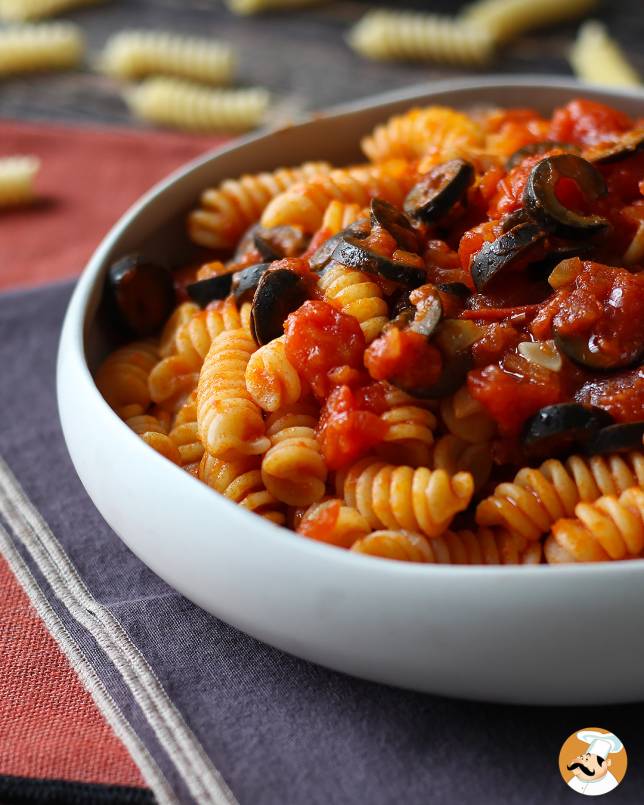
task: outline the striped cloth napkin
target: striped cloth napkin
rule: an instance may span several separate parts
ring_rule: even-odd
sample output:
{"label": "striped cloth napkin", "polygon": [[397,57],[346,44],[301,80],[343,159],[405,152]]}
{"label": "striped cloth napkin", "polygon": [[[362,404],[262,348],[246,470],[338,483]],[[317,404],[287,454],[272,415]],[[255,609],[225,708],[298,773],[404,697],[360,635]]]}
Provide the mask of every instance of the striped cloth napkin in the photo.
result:
{"label": "striped cloth napkin", "polygon": [[[58,283],[0,295],[0,711],[0,803],[197,803],[201,805],[262,805],[430,803],[437,805],[568,803],[576,800],[559,777],[557,761],[560,745],[573,731],[596,723],[618,734],[629,751],[629,771],[614,798],[616,803],[641,803],[644,786],[644,706],[564,708],[520,708],[445,700],[366,683],[311,665],[257,642],[202,611],[155,576],[121,542],[97,513],[75,474],[64,445],[56,411],[54,374],[57,340],[72,283]],[[120,186],[128,177],[122,165],[151,157],[156,171],[165,152],[165,166],[196,147],[154,138],[142,149],[140,135],[117,134],[119,149],[108,147],[112,133],[64,131],[65,153],[60,130],[53,133],[57,154],[70,178],[77,174],[75,161],[86,148],[122,163],[101,171],[100,183],[86,175],[86,192],[115,202],[109,211],[85,217],[70,204],[73,227],[62,210],[41,210],[29,227],[40,245],[30,252],[39,270],[32,275],[32,264],[15,263],[10,276],[31,283],[48,276],[46,255],[51,255],[58,275],[74,274],[90,245],[89,236],[78,252],[63,240],[75,228],[99,238],[98,224],[107,226],[142,187]],[[0,221],[1,254],[26,254],[27,239],[13,249],[11,225]],[[45,150],[46,131],[36,133]],[[116,175],[120,188],[109,188]]]}

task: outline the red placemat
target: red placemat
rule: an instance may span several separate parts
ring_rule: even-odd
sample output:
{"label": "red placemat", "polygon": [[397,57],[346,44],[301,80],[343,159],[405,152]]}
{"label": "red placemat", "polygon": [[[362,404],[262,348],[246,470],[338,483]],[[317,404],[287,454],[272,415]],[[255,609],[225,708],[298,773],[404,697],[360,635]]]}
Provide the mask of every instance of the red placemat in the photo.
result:
{"label": "red placemat", "polygon": [[37,182],[39,201],[35,206],[14,211],[0,211],[0,289],[31,286],[78,275],[98,243],[121,214],[146,190],[182,164],[224,142],[224,138],[202,137],[181,134],[100,129],[0,121],[0,157],[32,154],[41,158],[42,166]]}

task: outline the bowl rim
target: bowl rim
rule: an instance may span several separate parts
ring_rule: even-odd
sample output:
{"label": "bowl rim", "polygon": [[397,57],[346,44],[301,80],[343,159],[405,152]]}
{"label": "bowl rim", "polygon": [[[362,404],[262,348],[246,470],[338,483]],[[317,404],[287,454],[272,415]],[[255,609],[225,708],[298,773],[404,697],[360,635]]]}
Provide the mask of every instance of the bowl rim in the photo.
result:
{"label": "bowl rim", "polygon": [[[90,303],[106,260],[114,244],[149,203],[167,191],[178,181],[204,165],[228,153],[249,145],[285,128],[294,128],[323,119],[343,116],[398,102],[420,100],[429,96],[476,89],[503,89],[521,87],[538,89],[551,88],[571,91],[598,90],[618,98],[644,100],[644,88],[615,88],[583,84],[572,78],[534,74],[511,76],[495,75],[424,82],[336,105],[324,110],[300,116],[287,126],[267,127],[214,148],[183,165],[154,185],[129,207],[105,235],[91,256],[78,279],[66,311],[59,347],[58,362],[60,368],[62,352],[73,346],[80,361],[80,372],[88,387],[87,391],[101,401],[106,415],[112,415],[114,425],[130,430],[109,406],[97,388],[88,363],[85,345],[85,335],[91,323],[89,316]],[[585,578],[591,573],[593,577],[644,572],[644,558],[630,560],[554,565],[460,565],[406,562],[352,553],[327,543],[305,538],[285,527],[279,526],[237,505],[220,494],[217,503],[242,516],[250,526],[264,532],[267,540],[290,540],[292,551],[308,552],[312,560],[342,563],[354,568],[357,573],[370,573],[375,577],[430,578],[439,573],[444,578],[469,581],[480,577],[488,579],[492,574],[502,574],[503,578],[555,578]],[[205,491],[203,484],[141,442],[140,449],[146,451],[149,460],[163,462],[166,472],[175,473],[179,484],[189,482],[189,489]]]}

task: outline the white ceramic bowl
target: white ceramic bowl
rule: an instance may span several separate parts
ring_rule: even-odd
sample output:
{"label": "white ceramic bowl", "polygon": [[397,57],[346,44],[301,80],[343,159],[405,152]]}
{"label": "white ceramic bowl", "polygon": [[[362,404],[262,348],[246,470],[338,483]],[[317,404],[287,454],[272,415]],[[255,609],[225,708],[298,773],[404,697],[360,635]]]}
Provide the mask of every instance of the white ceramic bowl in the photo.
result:
{"label": "white ceramic bowl", "polygon": [[612,104],[636,116],[644,113],[643,93],[582,88],[573,81],[535,78],[503,79],[444,82],[382,96],[280,131],[248,138],[187,166],[144,196],[107,235],[80,278],[67,312],[58,355],[58,398],[64,434],[78,474],[104,518],[134,552],[173,587],[210,612],[267,643],[326,666],[372,680],[445,695],[519,703],[606,703],[640,700],[644,695],[644,647],[640,639],[644,622],[644,561],[561,567],[462,567],[414,565],[356,555],[299,537],[236,506],[147,448],[112,412],[97,391],[91,373],[109,348],[109,339],[96,314],[106,270],[112,260],[134,249],[175,258],[187,248],[182,219],[203,188],[239,174],[322,158],[341,165],[359,159],[358,139],[376,124],[414,104],[440,103],[465,108],[477,105],[532,106],[546,112],[580,94]]}

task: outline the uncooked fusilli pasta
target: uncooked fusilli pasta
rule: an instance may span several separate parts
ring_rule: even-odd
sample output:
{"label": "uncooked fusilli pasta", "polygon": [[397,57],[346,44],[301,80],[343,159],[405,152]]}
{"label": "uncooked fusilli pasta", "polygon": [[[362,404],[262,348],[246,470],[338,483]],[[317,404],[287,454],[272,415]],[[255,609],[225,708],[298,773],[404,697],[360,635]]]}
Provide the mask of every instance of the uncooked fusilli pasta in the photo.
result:
{"label": "uncooked fusilli pasta", "polygon": [[548,563],[573,562],[589,562],[640,557],[644,550],[644,491],[639,485],[623,491],[619,498],[614,495],[602,496],[593,503],[580,502],[575,509],[576,519],[560,519],[552,526],[552,533],[545,542],[545,553]]}
{"label": "uncooked fusilli pasta", "polygon": [[17,157],[0,158],[0,208],[19,206],[32,203],[35,193],[34,182],[40,167],[40,162],[36,157],[30,156],[15,156]]}
{"label": "uncooked fusilli pasta", "polygon": [[283,168],[276,171],[243,176],[239,179],[227,179],[216,188],[209,188],[201,195],[201,207],[190,214],[188,224],[190,238],[200,245],[215,249],[232,248],[246,228],[258,220],[269,202],[292,185],[310,179],[316,175],[330,172],[330,166],[323,162],[310,162],[296,168]]}
{"label": "uncooked fusilli pasta", "polygon": [[228,44],[213,40],[158,31],[125,30],[116,34],[107,41],[99,66],[104,72],[117,78],[136,79],[151,75],[171,76],[211,84],[227,84],[231,81],[234,65],[232,49]]}
{"label": "uncooked fusilli pasta", "polygon": [[493,55],[493,39],[486,28],[444,16],[403,11],[374,10],[367,13],[350,32],[349,41],[353,49],[369,58],[379,60],[428,60],[459,64],[479,64],[487,62]]}
{"label": "uncooked fusilli pasta", "polygon": [[293,8],[319,4],[322,0],[225,0],[226,4],[233,13],[241,15],[249,15],[259,13],[270,9]]}
{"label": "uncooked fusilli pasta", "polygon": [[238,131],[255,128],[261,123],[269,103],[269,93],[261,88],[237,89],[211,89],[180,79],[157,77],[146,79],[139,85],[126,91],[124,97],[132,113],[141,120],[164,126],[197,132]]}
{"label": "uncooked fusilli pasta", "polygon": [[21,22],[49,17],[76,7],[95,4],[103,0],[0,0],[0,19],[15,22]]}
{"label": "uncooked fusilli pasta", "polygon": [[84,52],[84,41],[79,27],[70,23],[52,23],[39,25],[12,26],[0,29],[0,77],[18,73],[65,69],[69,69],[78,66],[82,60]]}
{"label": "uncooked fusilli pasta", "polygon": [[627,60],[618,45],[609,35],[604,25],[596,20],[586,22],[581,26],[569,57],[571,65],[578,78],[593,83],[614,86],[639,86],[641,82],[637,72]]}
{"label": "uncooked fusilli pasta", "polygon": [[536,2],[532,0],[478,0],[461,11],[460,19],[484,30],[497,42],[506,41],[523,32],[581,16],[596,6],[598,0],[540,0]]}

